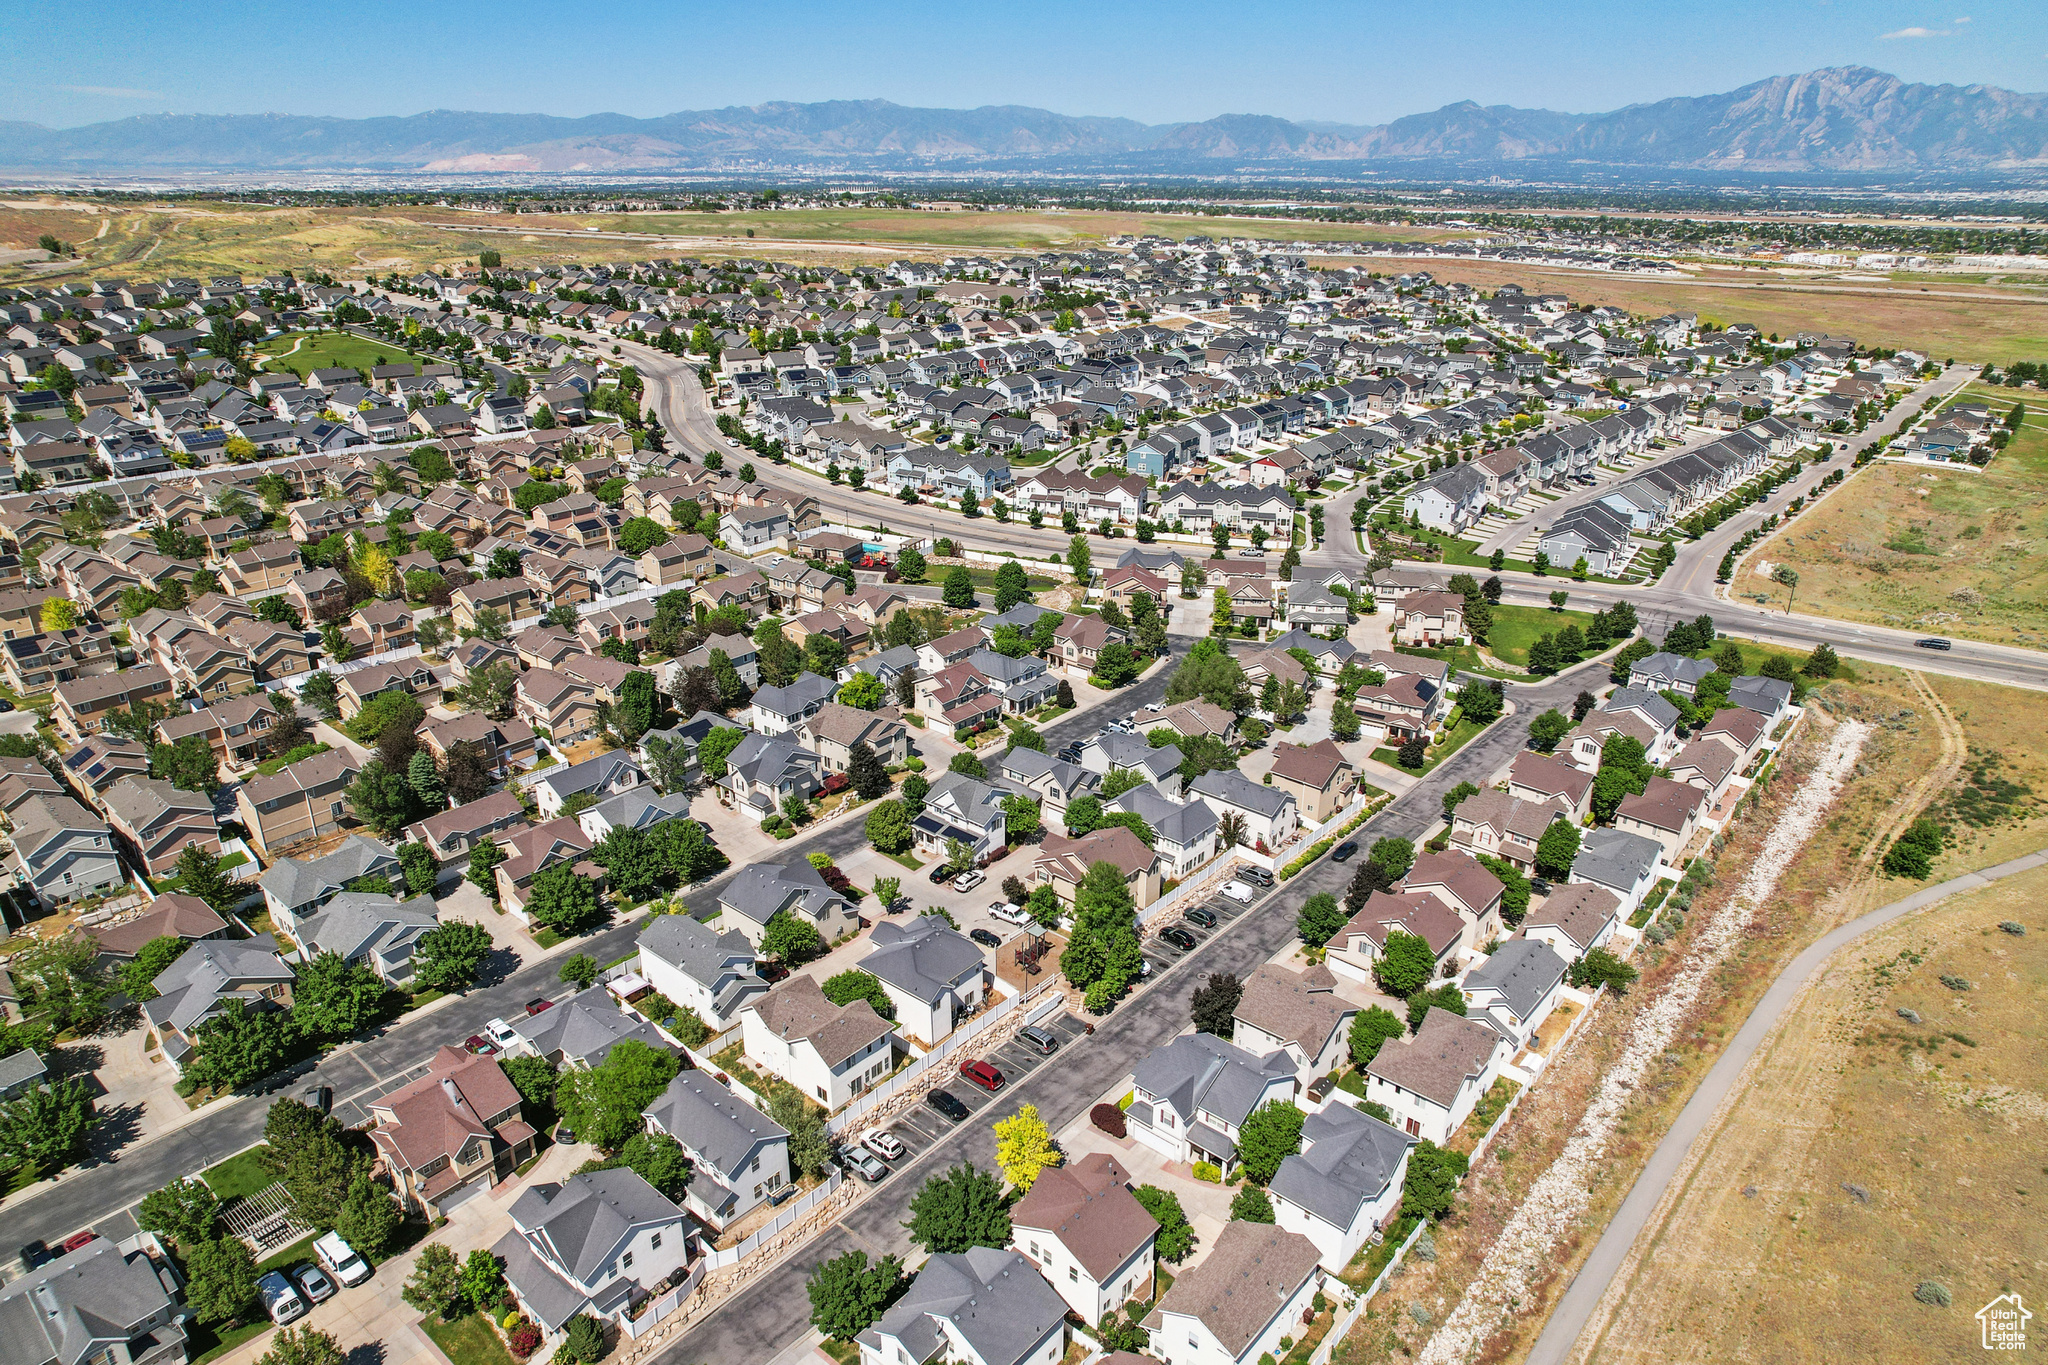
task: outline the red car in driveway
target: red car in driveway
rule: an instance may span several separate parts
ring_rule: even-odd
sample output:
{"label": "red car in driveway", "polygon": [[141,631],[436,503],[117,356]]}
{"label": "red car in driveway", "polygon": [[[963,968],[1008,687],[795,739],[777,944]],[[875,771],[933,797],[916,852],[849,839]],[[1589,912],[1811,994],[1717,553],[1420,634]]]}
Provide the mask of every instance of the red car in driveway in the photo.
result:
{"label": "red car in driveway", "polygon": [[991,1063],[984,1060],[971,1059],[961,1062],[959,1070],[962,1077],[992,1093],[1000,1090],[1005,1083],[1005,1079],[1000,1071]]}

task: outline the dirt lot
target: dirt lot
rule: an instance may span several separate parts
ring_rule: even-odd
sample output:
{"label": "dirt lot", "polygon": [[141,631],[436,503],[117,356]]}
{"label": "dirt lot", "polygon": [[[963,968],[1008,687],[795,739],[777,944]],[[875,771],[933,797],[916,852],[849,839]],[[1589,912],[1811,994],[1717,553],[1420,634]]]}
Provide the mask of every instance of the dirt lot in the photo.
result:
{"label": "dirt lot", "polygon": [[[1816,704],[1874,726],[1855,774],[1812,839],[1789,866],[1700,1001],[1635,1094],[1597,1169],[1588,1206],[1557,1237],[1548,1271],[1479,1353],[1481,1361],[1516,1360],[1526,1353],[1551,1303],[1629,1188],[1642,1164],[1770,980],[1801,947],[1828,929],[1900,894],[1900,884],[1874,877],[1875,858],[1920,807],[1944,791],[1966,757],[1965,732],[1938,697],[1903,672],[1872,668],[1862,685],[1832,684]],[[1555,1162],[1583,1121],[1604,1073],[1623,1054],[1638,1009],[1684,968],[1695,948],[1695,927],[1724,903],[1815,754],[1818,726],[1793,744],[1783,775],[1765,794],[1759,808],[1734,822],[1718,861],[1717,885],[1697,899],[1687,927],[1661,949],[1647,943],[1636,960],[1644,979],[1627,998],[1602,1003],[1570,1052],[1553,1064],[1468,1181],[1457,1208],[1435,1233],[1436,1259],[1410,1261],[1336,1355],[1342,1365],[1405,1360],[1418,1353],[1479,1277],[1487,1256],[1534,1182]]]}
{"label": "dirt lot", "polygon": [[[1899,922],[1839,952],[1751,1069],[1749,1084],[1731,1098],[1732,1115],[1700,1159],[1598,1346],[1587,1359],[1598,1362],[1982,1359],[1975,1310],[2004,1292],[2038,1304],[2048,1290],[2042,1157],[2048,1114],[2048,1064],[2042,1057],[2038,1003],[2048,986],[2048,871],[2037,870]],[[1915,1301],[1922,1282],[1940,1284],[1953,1299],[1946,1307]],[[2025,937],[2000,932],[2001,921],[2022,924]],[[1945,977],[1971,985],[1959,992],[1942,983]]]}
{"label": "dirt lot", "polygon": [[[1981,471],[1885,463],[1853,473],[1846,484],[1750,554],[1733,588],[1736,593],[1781,592],[1756,571],[1759,564],[1788,565],[1800,573],[1798,599],[1803,609],[1832,617],[2004,643],[2048,647],[2048,427],[2037,413],[2005,450]],[[2041,394],[2029,390],[2031,410],[2042,407]],[[2005,395],[1997,410],[2009,409],[2014,399],[2010,390]]]}

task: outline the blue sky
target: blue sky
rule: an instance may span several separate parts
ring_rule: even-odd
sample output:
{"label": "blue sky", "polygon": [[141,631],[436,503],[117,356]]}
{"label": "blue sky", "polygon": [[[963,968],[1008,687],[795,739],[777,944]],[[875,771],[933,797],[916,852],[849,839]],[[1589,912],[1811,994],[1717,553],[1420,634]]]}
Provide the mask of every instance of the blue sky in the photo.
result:
{"label": "blue sky", "polygon": [[1105,0],[970,5],[914,0],[862,5],[782,0],[565,5],[499,0],[485,6],[370,0],[179,3],[130,0],[102,7],[6,5],[0,28],[0,118],[64,126],[145,113],[410,114],[434,108],[575,115],[613,111],[640,116],[765,101],[871,97],[946,108],[1008,103],[1161,122],[1243,112],[1367,124],[1465,99],[1584,112],[1678,95],[1716,93],[1774,74],[1861,63],[1913,80],[2048,91],[2048,3],[1914,0],[1488,0],[1121,3]]}

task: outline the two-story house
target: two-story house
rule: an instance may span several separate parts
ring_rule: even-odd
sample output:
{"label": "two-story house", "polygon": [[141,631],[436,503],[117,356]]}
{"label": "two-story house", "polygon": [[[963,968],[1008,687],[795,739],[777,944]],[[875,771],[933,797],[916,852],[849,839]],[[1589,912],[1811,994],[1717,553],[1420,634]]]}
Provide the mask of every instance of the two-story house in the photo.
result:
{"label": "two-story house", "polygon": [[853,906],[827,883],[820,872],[807,861],[799,858],[785,865],[758,863],[744,867],[719,891],[717,924],[722,931],[737,931],[758,951],[768,923],[778,914],[787,913],[814,928],[823,942],[829,945],[858,930],[858,916]]}
{"label": "two-story house", "polygon": [[693,1219],[629,1168],[614,1168],[528,1186],[508,1210],[514,1228],[490,1248],[502,1260],[506,1283],[521,1308],[553,1335],[580,1313],[616,1320],[691,1259]]}
{"label": "two-story house", "polygon": [[265,934],[242,940],[206,940],[194,943],[151,981],[157,995],[141,1005],[146,1020],[159,1037],[166,1059],[181,1072],[199,1026],[224,1011],[251,1009],[288,1009],[296,974],[282,958],[275,937]]}
{"label": "two-story house", "polygon": [[1321,1250],[1306,1236],[1279,1226],[1235,1221],[1226,1224],[1202,1262],[1179,1276],[1144,1321],[1162,1365],[1251,1365],[1263,1356],[1282,1356],[1281,1338],[1297,1336],[1322,1282]]}
{"label": "two-story house", "polygon": [[712,1229],[725,1229],[789,1182],[788,1132],[753,1105],[736,1097],[732,1091],[704,1071],[686,1069],[673,1078],[664,1092],[642,1112],[649,1131],[674,1137],[683,1147],[694,1169],[682,1205]]}
{"label": "two-story house", "polygon": [[1442,1145],[1455,1132],[1490,1087],[1513,1051],[1513,1043],[1490,1024],[1432,1006],[1414,1036],[1385,1044],[1367,1067],[1367,1099],[1384,1105],[1392,1115],[1394,1125],[1411,1135]]}
{"label": "two-story house", "polygon": [[1133,1101],[1125,1111],[1129,1133],[1172,1160],[1185,1163],[1206,1162],[1218,1167],[1227,1175],[1236,1164],[1238,1134],[1245,1119],[1266,1103],[1292,1101],[1297,1086],[1293,1061],[1281,1050],[1261,1056],[1205,1033],[1184,1035],[1155,1050],[1133,1072]]}
{"label": "two-story house", "polygon": [[640,972],[657,992],[681,1008],[692,1009],[707,1026],[719,1031],[737,1019],[739,1010],[748,1002],[766,993],[769,985],[757,974],[757,949],[738,931],[716,932],[690,915],[659,915],[649,920],[639,936]]}
{"label": "two-story house", "polygon": [[1067,1354],[1066,1303],[1020,1251],[978,1247],[962,1252],[930,1256],[902,1297],[857,1338],[861,1365],[896,1365],[943,1360],[968,1365],[1056,1365]]}
{"label": "two-story house", "polygon": [[348,812],[346,793],[361,767],[346,747],[304,758],[269,775],[252,778],[236,791],[237,808],[251,841],[265,854],[335,831]]}
{"label": "two-story house", "polygon": [[1304,1119],[1300,1151],[1285,1158],[1268,1187],[1278,1227],[1303,1235],[1316,1245],[1323,1269],[1340,1274],[1372,1235],[1384,1229],[1398,1213],[1408,1160],[1417,1139],[1345,1103],[1332,1103]]}
{"label": "two-story house", "polygon": [[1129,1302],[1153,1297],[1157,1222],[1131,1192],[1131,1171],[1113,1154],[1092,1152],[1069,1165],[1044,1169],[1011,1211],[1011,1249],[1022,1252],[1084,1322],[1097,1323]]}
{"label": "two-story house", "polygon": [[127,884],[110,827],[67,794],[37,793],[29,795],[8,813],[13,827],[8,866],[16,885],[27,889],[46,906],[58,906],[86,896],[104,894]]}
{"label": "two-story house", "polygon": [[432,1218],[457,1197],[480,1184],[494,1185],[510,1176],[533,1153],[539,1134],[524,1118],[521,1097],[493,1056],[477,1056],[452,1046],[442,1046],[430,1061],[426,1074],[368,1105],[375,1124],[369,1135],[392,1178],[401,1203]]}
{"label": "two-story house", "polygon": [[989,976],[981,949],[939,916],[921,916],[902,924],[885,918],[870,931],[874,950],[858,962],[859,969],[875,976],[895,1006],[898,1026],[905,1034],[929,1048],[937,1044],[980,1005],[988,989]]}
{"label": "two-story house", "polygon": [[1326,968],[1316,965],[1300,973],[1274,963],[1261,965],[1243,980],[1241,996],[1233,1016],[1232,1042],[1259,1056],[1285,1052],[1303,1086],[1335,1069],[1345,1057],[1350,1027],[1358,1008],[1335,995],[1336,977]]}
{"label": "two-story house", "polygon": [[863,998],[842,1006],[828,1001],[816,979],[796,974],[739,1007],[744,1055],[755,1064],[780,1077],[828,1110],[837,1109],[888,1076],[893,1068],[897,1041],[892,1026]]}

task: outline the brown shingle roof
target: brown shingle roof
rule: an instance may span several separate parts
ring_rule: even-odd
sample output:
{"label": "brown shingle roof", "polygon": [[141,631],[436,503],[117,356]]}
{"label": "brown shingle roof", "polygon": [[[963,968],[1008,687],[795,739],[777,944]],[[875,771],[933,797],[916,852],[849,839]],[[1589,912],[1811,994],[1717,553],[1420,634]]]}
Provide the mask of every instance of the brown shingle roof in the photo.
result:
{"label": "brown shingle roof", "polygon": [[1233,1017],[1283,1041],[1298,1043],[1312,1059],[1356,1008],[1337,998],[1329,988],[1316,988],[1304,975],[1271,963],[1259,966],[1246,980]]}
{"label": "brown shingle roof", "polygon": [[840,1007],[827,1000],[815,978],[795,975],[745,1007],[756,1012],[764,1025],[783,1038],[804,1037],[811,1043],[827,1066],[835,1066],[891,1031],[891,1027],[864,998]]}
{"label": "brown shingle roof", "polygon": [[1426,853],[1417,857],[1401,886],[1404,890],[1444,888],[1439,897],[1457,909],[1475,916],[1482,914],[1501,897],[1504,887],[1500,880],[1468,854],[1456,852]]}
{"label": "brown shingle roof", "polygon": [[1432,1005],[1416,1035],[1397,1046],[1385,1046],[1367,1067],[1368,1073],[1449,1109],[1466,1080],[1480,1075],[1502,1037],[1487,1025]]}
{"label": "brown shingle roof", "polygon": [[145,913],[122,924],[94,931],[93,936],[105,953],[130,957],[155,938],[169,935],[197,941],[225,929],[227,923],[198,897],[184,894],[158,896]]}
{"label": "brown shingle roof", "polygon": [[1557,888],[1540,909],[1532,909],[1524,920],[1523,931],[1537,927],[1555,926],[1582,949],[1588,947],[1604,926],[1613,919],[1620,906],[1620,897],[1606,888],[1588,883],[1575,883]]}
{"label": "brown shingle roof", "polygon": [[1349,764],[1333,739],[1325,739],[1313,745],[1301,746],[1283,742],[1276,746],[1272,774],[1324,791]]}
{"label": "brown shingle roof", "polygon": [[1051,1231],[1099,1284],[1158,1232],[1159,1225],[1130,1191],[1130,1173],[1110,1154],[1093,1152],[1071,1166],[1045,1169],[1012,1211],[1012,1226]]}
{"label": "brown shingle roof", "polygon": [[1233,1358],[1241,1355],[1316,1269],[1320,1252],[1306,1236],[1264,1224],[1231,1221],[1224,1228],[1205,1261],[1181,1275],[1163,1297],[1149,1324],[1169,1310],[1199,1318]]}
{"label": "brown shingle roof", "polygon": [[1618,807],[1617,816],[1637,820],[1654,828],[1676,833],[1683,830],[1706,796],[1700,788],[1661,777],[1651,777],[1646,792],[1625,797]]}

